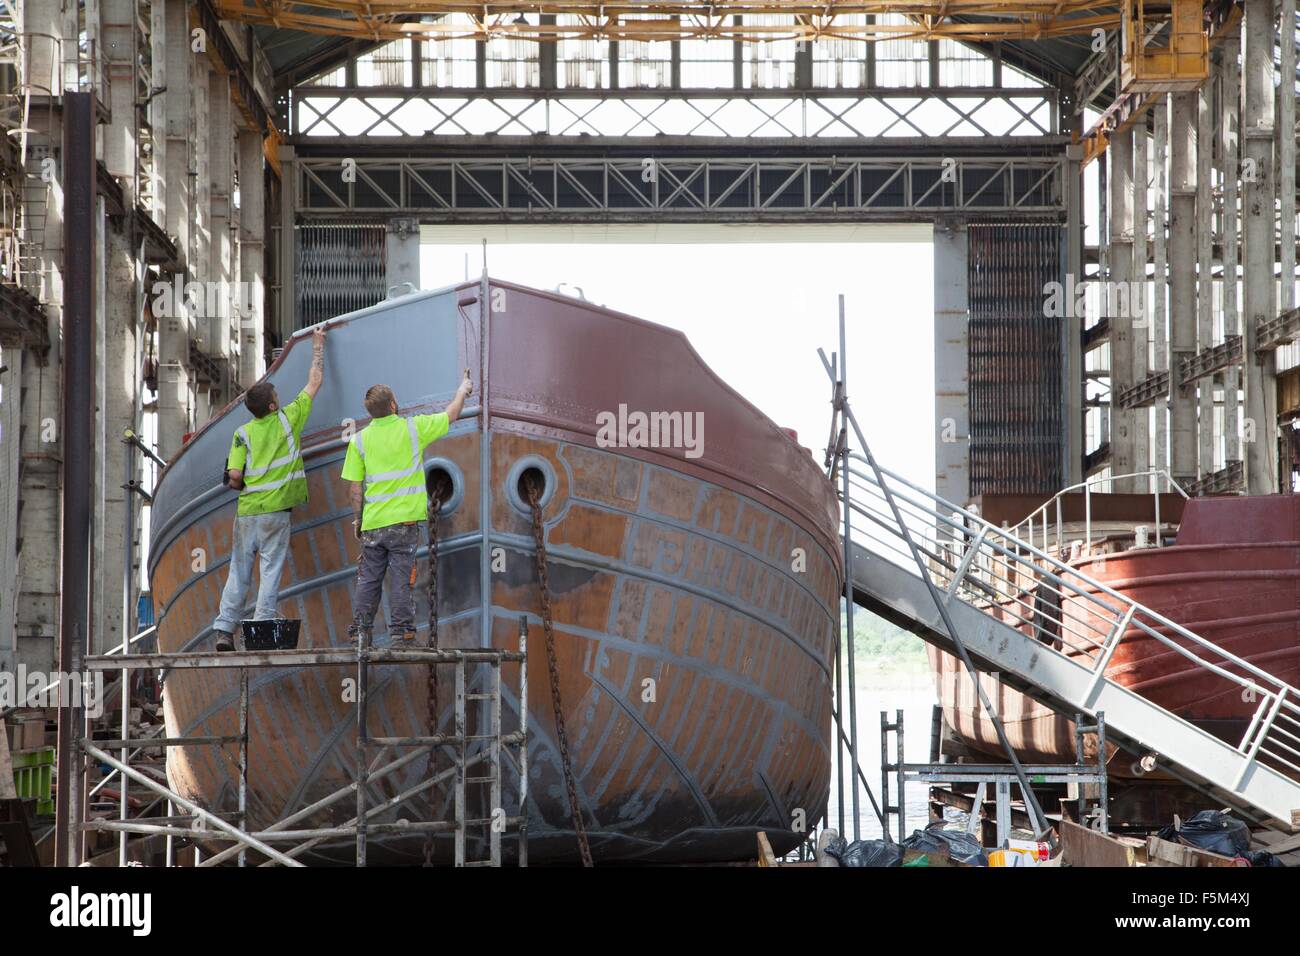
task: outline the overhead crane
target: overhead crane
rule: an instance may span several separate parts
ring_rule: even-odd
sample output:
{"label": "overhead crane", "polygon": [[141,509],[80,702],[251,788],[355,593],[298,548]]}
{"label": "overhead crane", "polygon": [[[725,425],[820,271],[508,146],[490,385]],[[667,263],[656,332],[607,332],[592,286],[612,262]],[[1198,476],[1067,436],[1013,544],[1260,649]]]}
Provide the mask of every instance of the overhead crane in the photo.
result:
{"label": "overhead crane", "polygon": [[968,43],[1075,36],[1119,36],[1119,83],[1114,102],[1090,130],[1080,135],[1084,165],[1102,153],[1112,136],[1132,126],[1162,93],[1199,88],[1208,75],[1211,41],[1240,18],[1240,4],[1222,0],[1123,0],[1119,3],[1096,0],[831,0],[818,3],[783,0],[720,0],[711,3],[664,0],[624,0],[618,3],[595,3],[572,0],[474,3],[444,0],[216,0],[217,13],[224,18],[320,34],[367,38],[378,42],[409,38],[433,41],[459,39],[514,39],[541,42],[584,40],[663,42],[704,39],[754,43],[781,40],[857,39],[862,41],[951,39]]}
{"label": "overhead crane", "polygon": [[[722,0],[710,3],[657,0],[625,0],[616,4],[569,1],[467,3],[444,0],[377,0],[361,3],[350,0],[218,0],[216,7],[222,17],[316,33],[385,39],[419,37],[432,40],[505,38],[537,41],[594,40],[661,42],[690,39],[715,39],[748,42],[783,40],[858,39],[863,41],[948,38],[971,42],[1058,37],[1120,28],[1122,10],[1111,0],[855,0],[825,0],[816,4],[794,0]],[[905,15],[907,22],[875,20],[886,15]]]}

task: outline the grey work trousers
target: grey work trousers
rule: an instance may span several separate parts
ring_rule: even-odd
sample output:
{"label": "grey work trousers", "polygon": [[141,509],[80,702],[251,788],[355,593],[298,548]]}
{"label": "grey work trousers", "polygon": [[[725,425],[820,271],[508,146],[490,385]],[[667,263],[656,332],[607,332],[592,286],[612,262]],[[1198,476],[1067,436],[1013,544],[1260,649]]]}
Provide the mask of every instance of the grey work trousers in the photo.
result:
{"label": "grey work trousers", "polygon": [[416,553],[424,538],[426,523],[422,521],[411,524],[400,524],[361,532],[362,550],[358,563],[358,570],[353,603],[354,617],[349,633],[355,636],[370,631],[379,606],[384,579],[388,577],[389,615],[389,633],[395,636],[416,630],[414,588],[416,574]]}

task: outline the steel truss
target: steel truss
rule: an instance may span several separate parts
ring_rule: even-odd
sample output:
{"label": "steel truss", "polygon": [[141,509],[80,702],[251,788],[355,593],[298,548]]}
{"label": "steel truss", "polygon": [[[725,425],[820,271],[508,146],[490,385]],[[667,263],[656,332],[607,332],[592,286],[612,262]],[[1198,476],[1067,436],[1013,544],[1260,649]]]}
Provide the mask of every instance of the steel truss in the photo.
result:
{"label": "steel truss", "polygon": [[1059,132],[1059,93],[1049,88],[889,88],[803,92],[783,90],[623,90],[517,91],[497,89],[436,90],[307,86],[294,89],[291,115],[295,136],[424,136],[543,135],[561,137],[596,136],[651,136],[818,139],[896,137],[1039,137]]}
{"label": "steel truss", "polygon": [[297,213],[312,218],[401,215],[442,222],[701,221],[922,221],[954,215],[1061,220],[1064,214],[1066,164],[1061,145],[1051,140],[1055,153],[1032,149],[945,155],[941,149],[901,148],[893,155],[818,155],[773,148],[768,152],[684,154],[650,141],[641,155],[567,155],[523,149],[512,155],[486,146],[462,158],[425,145],[401,157],[350,156],[336,145],[327,157],[315,153],[316,142],[301,143],[314,152],[295,161]]}

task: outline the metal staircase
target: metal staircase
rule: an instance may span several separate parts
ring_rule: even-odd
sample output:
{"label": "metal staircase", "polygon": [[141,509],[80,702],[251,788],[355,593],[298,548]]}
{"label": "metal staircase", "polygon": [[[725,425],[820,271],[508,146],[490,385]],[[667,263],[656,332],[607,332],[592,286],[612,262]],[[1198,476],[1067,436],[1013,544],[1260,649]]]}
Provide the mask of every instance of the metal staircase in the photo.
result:
{"label": "metal staircase", "polygon": [[[853,634],[853,605],[863,606],[960,659],[982,708],[996,732],[1040,839],[1051,830],[1026,774],[978,673],[996,672],[1000,681],[1067,717],[1104,718],[1107,738],[1163,771],[1208,794],[1216,807],[1231,806],[1246,819],[1287,830],[1300,827],[1300,691],[1155,611],[1132,600],[1023,539],[879,466],[851,409],[847,391],[845,306],[840,296],[839,353],[817,351],[832,386],[832,420],[825,463],[841,502],[843,551],[847,582],[847,632]],[[1106,670],[1122,641],[1148,639],[1193,664],[1208,697],[1231,692],[1254,707],[1240,741],[1223,740],[1106,676]],[[855,774],[860,775],[855,713],[847,742]],[[850,706],[855,665],[852,640],[846,642]],[[1050,546],[1046,512],[1037,512],[1044,550]],[[1057,515],[1057,548],[1062,551],[1061,520]],[[1159,496],[1154,497],[1159,541]],[[851,450],[850,435],[861,452]]]}
{"label": "metal staircase", "polygon": [[[868,450],[865,454],[842,452],[848,533],[852,600],[947,651],[965,650],[980,670],[997,671],[1002,682],[1068,716],[1104,712],[1109,738],[1139,755],[1154,755],[1160,768],[1211,794],[1217,805],[1234,807],[1247,818],[1288,829],[1300,823],[1300,691],[1149,608],[1139,604],[1006,531],[876,465]],[[1201,668],[1213,693],[1229,690],[1254,705],[1253,716],[1240,742],[1226,742],[1107,677],[1104,670],[1124,639],[1151,639]],[[866,446],[845,401],[844,415]]]}

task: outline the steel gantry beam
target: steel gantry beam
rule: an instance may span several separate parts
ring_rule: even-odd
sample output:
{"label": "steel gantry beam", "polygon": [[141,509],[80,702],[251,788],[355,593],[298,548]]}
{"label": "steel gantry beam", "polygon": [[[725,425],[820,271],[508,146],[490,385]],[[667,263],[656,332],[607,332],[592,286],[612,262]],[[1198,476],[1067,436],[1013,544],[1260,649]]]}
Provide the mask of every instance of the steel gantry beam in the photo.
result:
{"label": "steel gantry beam", "polygon": [[293,89],[291,100],[292,132],[298,136],[451,136],[474,135],[629,136],[686,136],[854,139],[882,137],[1009,137],[1046,136],[1060,131],[1058,93],[1050,88],[960,87],[798,91],[782,89],[754,90],[593,90],[432,89],[304,86]]}
{"label": "steel gantry beam", "polygon": [[832,156],[823,145],[795,150],[789,146],[685,152],[659,144],[617,155],[598,149],[559,153],[520,148],[516,151],[458,139],[459,157],[424,143],[404,154],[385,156],[333,146],[326,153],[318,141],[301,140],[294,166],[298,214],[311,219],[408,216],[436,222],[607,222],[914,221],[954,215],[1059,221],[1064,215],[1064,145],[1054,136],[1027,146],[1021,141],[1002,140],[1002,150],[991,144],[966,155],[938,146],[903,148],[877,155],[864,151]]}
{"label": "steel gantry beam", "polygon": [[625,0],[615,4],[568,0],[545,2],[444,2],[440,0],[387,0],[381,3],[359,3],[354,0],[218,0],[215,7],[222,18],[322,34],[370,38],[376,41],[409,37],[436,39],[594,40],[659,42],[692,39],[716,39],[746,41],[845,39],[875,40],[952,38],[968,42],[1046,38],[1118,29],[1121,22],[1121,8],[1111,0],[843,0],[716,0],[707,3],[660,0]]}

